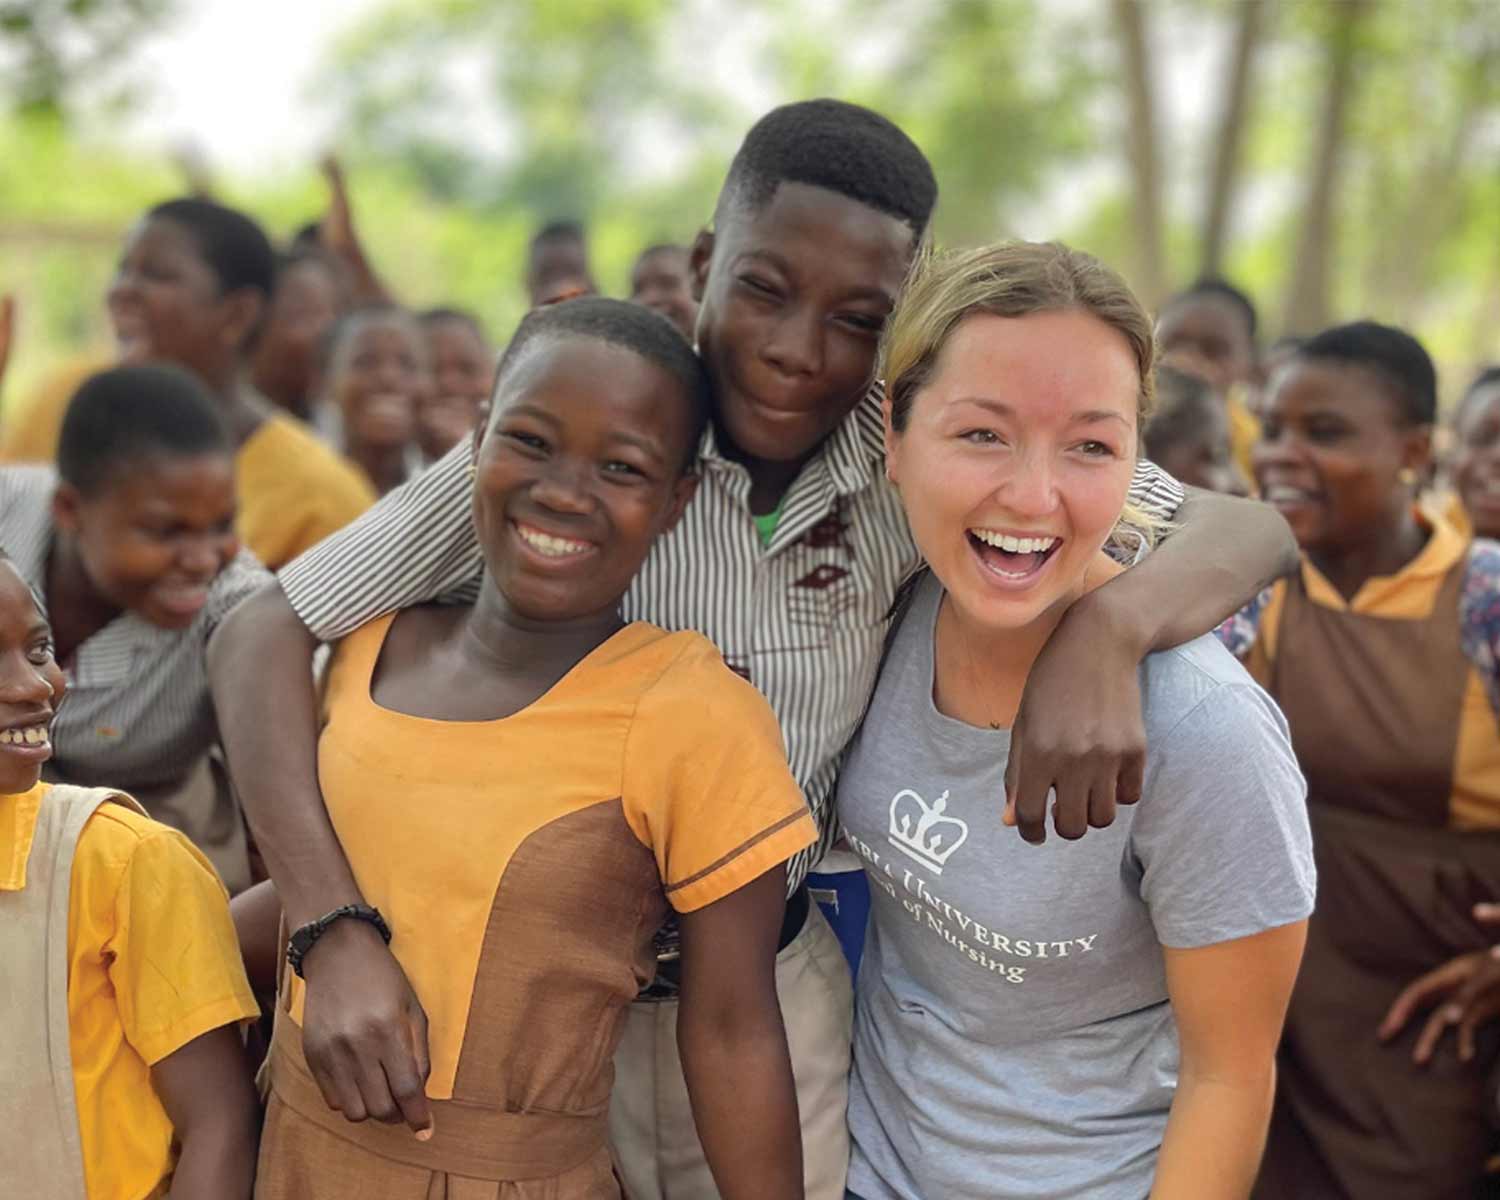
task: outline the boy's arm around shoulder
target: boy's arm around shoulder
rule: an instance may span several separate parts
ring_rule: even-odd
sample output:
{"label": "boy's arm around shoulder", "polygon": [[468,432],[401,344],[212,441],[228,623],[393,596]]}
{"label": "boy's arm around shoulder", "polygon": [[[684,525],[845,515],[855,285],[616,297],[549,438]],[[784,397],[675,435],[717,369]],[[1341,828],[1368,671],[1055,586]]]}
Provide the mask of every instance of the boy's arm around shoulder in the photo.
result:
{"label": "boy's arm around shoulder", "polygon": [[1072,604],[1031,670],[1014,725],[1006,776],[1007,806],[1026,841],[1045,841],[1049,792],[1055,788],[1055,831],[1073,839],[1112,823],[1117,805],[1137,802],[1141,793],[1146,751],[1138,675],[1139,662],[1150,652],[1181,644],[1210,631],[1249,602],[1274,579],[1297,569],[1297,546],[1283,517],[1261,502],[1190,490],[1175,519],[1177,527],[1145,560]]}

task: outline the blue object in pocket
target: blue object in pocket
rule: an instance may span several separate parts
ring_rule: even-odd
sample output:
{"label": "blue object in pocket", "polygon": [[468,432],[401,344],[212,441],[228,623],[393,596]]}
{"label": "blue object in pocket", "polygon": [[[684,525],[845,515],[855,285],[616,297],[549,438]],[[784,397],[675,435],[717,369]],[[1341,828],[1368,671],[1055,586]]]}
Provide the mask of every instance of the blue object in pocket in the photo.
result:
{"label": "blue object in pocket", "polygon": [[863,948],[870,909],[870,895],[868,882],[862,869],[827,873],[811,872],[806,881],[812,899],[818,903],[839,941],[850,967],[852,977],[856,976]]}

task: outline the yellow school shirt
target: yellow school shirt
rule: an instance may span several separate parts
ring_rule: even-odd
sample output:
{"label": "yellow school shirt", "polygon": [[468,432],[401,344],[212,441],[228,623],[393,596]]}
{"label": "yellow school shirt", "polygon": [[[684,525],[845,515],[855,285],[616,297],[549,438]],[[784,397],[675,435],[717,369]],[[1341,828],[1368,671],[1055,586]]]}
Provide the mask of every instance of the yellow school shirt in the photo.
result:
{"label": "yellow school shirt", "polygon": [[240,447],[236,460],[239,535],[247,548],[272,571],[358,517],[376,501],[375,492],[361,472],[317,438],[308,426],[288,416],[276,414],[268,418]]}
{"label": "yellow school shirt", "polygon": [[[183,835],[122,806],[102,805],[85,824],[75,851],[70,887],[68,997],[69,1039],[87,1189],[91,1200],[136,1200],[164,1195],[176,1158],[171,1124],[150,1082],[150,1067],[204,1033],[258,1016],[258,1009],[245,976],[224,888],[206,860]],[[0,890],[22,889],[38,813],[50,785],[43,783],[21,795],[0,795]]]}
{"label": "yellow school shirt", "polygon": [[[1328,608],[1392,619],[1422,620],[1430,617],[1448,571],[1469,551],[1471,541],[1429,505],[1418,509],[1421,520],[1431,528],[1431,537],[1420,553],[1392,576],[1369,578],[1349,603],[1304,555],[1300,567],[1308,600]],[[1455,754],[1450,818],[1453,828],[1467,831],[1500,830],[1500,754],[1496,753],[1497,718],[1479,670],[1471,663],[1468,669]],[[1259,621],[1259,634],[1244,663],[1256,681],[1265,686],[1270,679],[1286,592],[1286,581],[1276,583]]]}
{"label": "yellow school shirt", "polygon": [[68,361],[44,376],[37,387],[23,399],[6,407],[0,426],[0,463],[51,463],[55,461],[62,423],[69,404],[79,388],[88,378],[112,365],[108,359],[97,355],[86,355]]}
{"label": "yellow school shirt", "polygon": [[1230,389],[1226,403],[1230,435],[1232,457],[1248,481],[1254,481],[1252,451],[1262,434],[1262,424],[1249,408],[1244,399],[1245,389],[1243,385],[1237,385]]}

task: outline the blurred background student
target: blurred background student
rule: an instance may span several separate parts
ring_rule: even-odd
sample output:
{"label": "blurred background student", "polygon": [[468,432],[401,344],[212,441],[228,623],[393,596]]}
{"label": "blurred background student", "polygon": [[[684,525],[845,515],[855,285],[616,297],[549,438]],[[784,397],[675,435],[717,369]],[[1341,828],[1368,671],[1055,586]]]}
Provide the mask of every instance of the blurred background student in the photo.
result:
{"label": "blurred background student", "polygon": [[273,570],[365,511],[375,496],[371,485],[295,418],[274,408],[250,382],[251,358],[274,288],[275,261],[271,246],[258,225],[242,213],[208,201],[181,198],[152,207],[126,236],[117,272],[106,294],[121,363],[170,362],[194,372],[215,398],[234,447],[239,535],[256,557]]}
{"label": "blurred background student", "polygon": [[228,433],[211,397],[196,379],[177,367],[146,365],[114,368],[88,379],[69,406],[62,429],[57,466],[21,465],[0,468],[0,543],[48,610],[56,658],[68,681],[69,699],[54,721],[47,779],[81,785],[118,787],[130,791],[153,817],[184,832],[210,860],[232,892],[248,886],[252,875],[243,820],[221,763],[212,755],[219,733],[204,666],[207,642],[223,615],[269,578],[235,536],[234,458]]}
{"label": "blurred background student", "polygon": [[418,414],[431,389],[426,340],[418,321],[402,308],[387,305],[357,309],[341,320],[330,335],[323,389],[324,401],[337,446],[378,495],[383,494],[402,484],[422,463],[417,444]]}
{"label": "blurred background student", "polygon": [[690,256],[687,247],[674,244],[657,244],[642,250],[632,268],[630,278],[630,299],[660,313],[669,319],[691,343],[694,339],[699,304],[693,295]]}
{"label": "blurred background student", "polygon": [[424,463],[434,462],[460,441],[471,435],[489,395],[496,371],[496,359],[477,316],[465,310],[451,307],[437,307],[422,312],[419,319],[424,334],[432,384],[418,404],[416,438]]}
{"label": "blurred background student", "polygon": [[1157,408],[1143,430],[1144,455],[1186,485],[1241,496],[1250,494],[1248,482],[1232,455],[1230,421],[1224,405],[1208,381],[1188,372],[1164,365],[1157,368]]}

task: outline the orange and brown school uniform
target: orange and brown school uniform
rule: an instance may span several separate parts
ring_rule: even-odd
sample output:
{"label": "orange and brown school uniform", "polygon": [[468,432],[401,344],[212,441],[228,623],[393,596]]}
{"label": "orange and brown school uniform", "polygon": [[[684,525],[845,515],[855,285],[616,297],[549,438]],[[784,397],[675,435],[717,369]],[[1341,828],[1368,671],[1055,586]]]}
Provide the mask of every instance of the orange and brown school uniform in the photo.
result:
{"label": "orange and brown school uniform", "polygon": [[322,442],[307,425],[281,413],[268,417],[240,447],[235,460],[238,511],[237,530],[246,547],[268,568],[275,570],[332,533],[353,521],[374,503],[376,494],[363,473]]}
{"label": "orange and brown school uniform", "polygon": [[393,933],[391,945],[428,1016],[435,1136],[423,1144],[402,1127],[349,1122],[326,1106],[300,1052],[303,986],[288,974],[270,1060],[270,1099],[256,1185],[258,1200],[453,1200],[613,1200],[620,1195],[606,1142],[612,1061],[626,1010],[654,974],[653,936],[670,908],[687,913],[719,900],[814,842],[816,827],[786,764],[779,728],[763,697],[726,667],[718,650],[703,637],[634,622],[598,647],[534,704],[500,721],[448,722],[403,715],[374,703],[370,681],[392,617],[363,626],[339,645],[331,670],[319,770],[328,811],[364,896],[384,913]]}
{"label": "orange and brown school uniform", "polygon": [[166,1195],[176,1158],[173,1128],[151,1083],[150,1067],[206,1032],[258,1015],[245,977],[223,887],[204,858],[182,835],[151,820],[124,794],[43,783],[23,794],[0,796],[0,1061],[5,1064],[0,1107],[0,1190],[9,1195],[68,1200],[144,1200]]}
{"label": "orange and brown school uniform", "polygon": [[1369,579],[1348,604],[1308,560],[1297,577],[1277,584],[1258,606],[1226,626],[1226,640],[1283,708],[1307,783],[1320,891],[1279,1057],[1278,1097],[1257,1196],[1278,1200],[1427,1200],[1470,1195],[1484,1166],[1490,1134],[1484,1120],[1486,1079],[1500,1057],[1500,1039],[1489,1033],[1475,1062],[1460,1064],[1451,1035],[1425,1070],[1410,1061],[1420,1019],[1391,1045],[1379,1045],[1374,1033],[1398,993],[1416,978],[1458,955],[1487,947],[1470,914],[1474,902],[1500,899],[1500,543],[1469,540],[1435,514],[1423,513],[1432,533],[1425,548],[1395,576]]}

